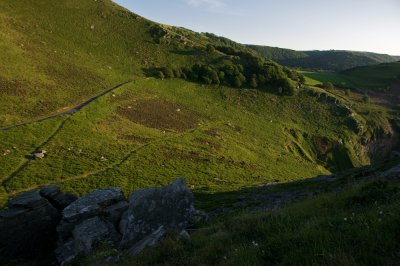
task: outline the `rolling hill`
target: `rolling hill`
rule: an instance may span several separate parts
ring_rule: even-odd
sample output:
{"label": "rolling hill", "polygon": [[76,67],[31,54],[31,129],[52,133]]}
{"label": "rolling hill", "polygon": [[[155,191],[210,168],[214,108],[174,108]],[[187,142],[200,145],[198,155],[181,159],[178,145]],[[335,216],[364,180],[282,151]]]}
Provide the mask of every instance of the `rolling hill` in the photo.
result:
{"label": "rolling hill", "polygon": [[[322,88],[306,84],[303,76],[296,71],[267,59],[248,47],[209,33],[198,33],[182,28],[152,22],[121,7],[108,0],[19,0],[2,0],[0,4],[0,83],[0,202],[3,206],[10,198],[21,192],[56,183],[65,191],[81,195],[96,188],[119,187],[127,194],[136,189],[166,184],[183,175],[196,196],[197,204],[208,211],[213,211],[237,198],[238,192],[271,184],[289,183],[296,187],[299,180],[338,172],[382,161],[387,158],[398,144],[398,132],[400,118],[397,107],[362,101],[355,95],[336,94]],[[268,219],[261,215],[249,220],[258,221]],[[297,52],[281,52],[283,58]],[[305,224],[302,214],[297,213],[297,218]],[[248,217],[238,217],[239,221],[248,222]],[[312,211],[305,205],[305,215]],[[270,227],[279,229],[277,223]],[[333,195],[328,206],[335,200]],[[343,213],[353,210],[344,208]]]}
{"label": "rolling hill", "polygon": [[327,51],[298,51],[273,47],[264,46],[248,45],[248,47],[256,51],[266,58],[276,61],[283,65],[293,67],[312,70],[319,70],[340,71],[360,66],[365,66],[383,63],[391,63],[399,60],[399,56],[393,56],[389,55],[366,52],[331,50]]}
{"label": "rolling hill", "polygon": [[369,66],[352,68],[338,73],[330,72],[303,72],[305,76],[313,79],[321,84],[324,82],[330,82],[339,87],[355,89],[362,92],[379,92],[387,95],[391,94],[398,95],[398,89],[400,81],[400,62],[396,62],[392,63],[387,63]]}

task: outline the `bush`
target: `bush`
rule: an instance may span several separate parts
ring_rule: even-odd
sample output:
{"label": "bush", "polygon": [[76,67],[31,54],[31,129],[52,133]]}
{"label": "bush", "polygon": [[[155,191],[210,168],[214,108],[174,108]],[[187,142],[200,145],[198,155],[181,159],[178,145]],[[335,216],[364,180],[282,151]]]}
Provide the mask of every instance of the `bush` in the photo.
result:
{"label": "bush", "polygon": [[334,85],[330,82],[324,82],[323,85],[324,88],[327,89],[334,89]]}
{"label": "bush", "polygon": [[175,77],[172,68],[168,67],[164,67],[163,69],[162,67],[162,71],[166,79],[167,78],[173,78]]}
{"label": "bush", "polygon": [[366,94],[364,94],[362,98],[363,102],[366,103],[370,103],[370,97]]}
{"label": "bush", "polygon": [[255,75],[254,74],[250,80],[250,86],[254,88],[257,88],[258,86],[257,80],[257,76]]}
{"label": "bush", "polygon": [[165,77],[164,73],[162,71],[158,71],[156,75],[156,77],[163,80]]}

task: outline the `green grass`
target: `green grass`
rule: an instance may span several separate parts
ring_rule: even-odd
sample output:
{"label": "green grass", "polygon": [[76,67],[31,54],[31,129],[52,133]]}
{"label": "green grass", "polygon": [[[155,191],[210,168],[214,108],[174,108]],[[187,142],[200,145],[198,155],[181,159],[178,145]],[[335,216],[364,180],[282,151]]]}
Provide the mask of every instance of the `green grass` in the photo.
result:
{"label": "green grass", "polygon": [[362,91],[368,90],[384,92],[390,91],[394,86],[392,85],[398,86],[400,79],[400,62],[393,63],[381,64],[372,66],[360,67],[344,71],[339,73],[335,72],[317,72],[301,71],[306,77],[307,83],[310,85],[317,85],[326,82],[330,82],[338,86],[353,88]]}
{"label": "green grass", "polygon": [[[119,265],[279,265],[396,265],[399,257],[400,236],[399,213],[400,185],[398,181],[378,179],[353,183],[348,183],[352,178],[347,173],[346,179],[338,179],[347,184],[347,188],[338,192],[326,192],[307,200],[268,212],[244,213],[238,213],[215,219],[207,224],[201,225],[190,231],[191,241],[187,242],[181,240],[174,234],[167,236],[157,247],[146,250],[141,256],[134,258],[106,247],[101,248],[88,257],[82,257],[76,261],[76,265],[85,265],[98,262],[110,255],[119,255],[123,257]],[[311,185],[302,184],[303,189],[311,189]]]}
{"label": "green grass", "polygon": [[[52,183],[60,183],[64,189],[82,194],[94,188],[112,186],[120,186],[128,193],[136,188],[165,184],[180,176],[185,176],[194,189],[213,191],[227,191],[275,180],[288,181],[330,172],[317,159],[318,152],[312,141],[313,137],[326,137],[333,140],[337,138],[335,131],[341,130],[343,136],[348,136],[349,140],[355,137],[351,130],[345,126],[341,126],[347,117],[335,117],[335,109],[320,102],[315,98],[303,93],[296,97],[281,97],[255,90],[241,90],[210,86],[200,86],[180,80],[161,81],[154,79],[139,79],[132,84],[128,84],[111,94],[104,96],[70,117],[60,132],[44,147],[48,152],[48,156],[43,160],[34,160],[10,181],[7,187],[13,193],[30,188]],[[182,132],[147,127],[131,121],[115,112],[120,108],[125,108],[147,100],[160,100],[173,103],[179,106],[182,113],[195,112],[201,120],[192,129]],[[55,121],[46,121],[50,128],[45,130],[37,126],[14,129],[0,133],[11,140],[0,144],[3,150],[7,149],[19,141],[27,130],[34,134],[49,136],[63,119],[59,118]],[[44,140],[39,138],[18,153],[5,156],[4,167],[0,172],[3,178],[9,175],[25,160],[21,155],[28,155]],[[89,175],[105,169],[109,170],[94,176]],[[300,133],[297,137],[290,134],[289,130]],[[307,133],[308,138],[299,137]],[[159,89],[162,84],[163,90]]]}
{"label": "green grass", "polygon": [[[370,140],[375,130],[379,131],[394,114],[388,114],[386,109],[375,107],[383,115],[358,114],[358,107],[354,109],[355,117],[351,117],[344,110],[344,105],[354,102],[345,97],[336,105],[336,95],[329,95],[322,90],[312,94],[307,87],[294,97],[278,96],[256,89],[235,89],[222,86],[206,86],[175,79],[159,80],[145,77],[145,69],[166,66],[185,66],[198,62],[219,64],[229,59],[220,52],[204,53],[205,44],[227,45],[243,52],[249,52],[248,48],[228,40],[179,28],[156,24],[117,6],[110,1],[79,1],[57,2],[45,0],[35,1],[7,1],[0,2],[0,35],[0,46],[7,48],[0,55],[0,95],[0,126],[6,126],[59,112],[84,101],[106,88],[127,80],[134,81],[102,97],[72,115],[0,132],[0,179],[3,183],[2,202],[19,192],[57,182],[66,190],[81,194],[100,187],[121,186],[127,194],[134,189],[168,183],[176,177],[185,176],[194,190],[210,192],[229,191],[273,181],[287,182],[370,163],[371,157],[364,153],[360,139]],[[29,161],[31,155],[38,147],[49,151],[45,159]],[[150,31],[157,25],[165,31],[167,37],[156,41]],[[355,124],[374,129],[366,136],[366,131],[357,132]],[[178,121],[189,127],[177,129]],[[158,102],[151,110],[141,110]],[[359,108],[370,108],[361,103]],[[322,139],[328,148],[321,146]]]}

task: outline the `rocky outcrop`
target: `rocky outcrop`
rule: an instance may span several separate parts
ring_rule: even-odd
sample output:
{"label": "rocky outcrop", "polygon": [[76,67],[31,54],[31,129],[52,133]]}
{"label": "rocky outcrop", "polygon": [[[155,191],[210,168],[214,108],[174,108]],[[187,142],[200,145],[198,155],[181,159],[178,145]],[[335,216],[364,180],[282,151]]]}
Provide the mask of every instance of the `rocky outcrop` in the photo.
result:
{"label": "rocky outcrop", "polygon": [[400,165],[398,165],[394,167],[386,171],[387,172],[382,173],[381,177],[387,178],[390,179],[395,179],[400,180]]}
{"label": "rocky outcrop", "polygon": [[178,179],[170,185],[163,188],[150,188],[137,191],[132,194],[130,198],[129,209],[121,222],[125,228],[121,244],[122,247],[130,249],[131,254],[134,255],[138,253],[148,245],[151,245],[164,235],[166,232],[174,230],[179,232],[188,227],[198,213],[194,207],[194,202],[192,192],[186,187],[184,179]]}
{"label": "rocky outcrop", "polygon": [[45,198],[41,194],[39,190],[35,190],[20,194],[9,202],[6,209],[0,212],[0,257],[28,257],[33,256],[37,249],[46,244],[56,236],[56,227],[60,219],[60,215],[56,208]]}
{"label": "rocky outcrop", "polygon": [[[105,189],[97,190],[89,194],[82,197],[75,201],[64,209],[62,213],[62,219],[60,223],[57,228],[59,235],[61,240],[65,241],[72,237],[72,232],[77,225],[86,219],[92,218],[98,216],[106,218],[110,213],[109,207],[118,204],[122,204],[119,202],[125,202],[126,206],[128,205],[122,192],[119,188],[114,188],[112,189]],[[111,222],[118,218],[113,217]],[[120,215],[121,215],[124,210],[120,210]]]}
{"label": "rocky outcrop", "polygon": [[2,256],[21,257],[21,254],[32,254],[33,248],[48,242],[48,238],[54,240],[58,238],[58,243],[55,249],[55,254],[59,264],[63,265],[73,261],[79,253],[88,253],[99,243],[107,244],[125,250],[132,255],[137,255],[147,247],[155,246],[165,234],[171,231],[186,232],[185,238],[190,239],[185,229],[195,222],[206,217],[204,213],[197,211],[194,207],[193,195],[186,185],[184,179],[179,179],[166,187],[143,189],[132,193],[128,202],[119,188],[99,189],[79,198],[71,194],[62,192],[57,186],[48,186],[41,189],[23,193],[10,201],[7,208],[0,212],[0,251]]}
{"label": "rocky outcrop", "polygon": [[76,200],[78,200],[76,196],[70,193],[66,193],[61,191],[59,187],[55,185],[50,185],[52,186],[47,186],[41,189],[40,192],[41,196],[47,199],[57,210],[61,212],[62,210]]}
{"label": "rocky outcrop", "polygon": [[62,218],[57,230],[59,237],[59,244],[56,250],[56,256],[60,264],[64,264],[70,262],[81,252],[89,253],[94,245],[99,242],[117,246],[121,239],[121,234],[117,231],[117,227],[121,218],[123,212],[127,210],[128,204],[120,188],[112,188],[110,189],[102,189],[94,191],[78,199],[64,209],[62,213]]}
{"label": "rocky outcrop", "polygon": [[154,246],[168,232],[174,230],[181,231],[186,228],[194,221],[198,220],[203,214],[195,209],[193,203],[193,195],[186,185],[184,179],[179,179],[170,185],[163,188],[153,188],[143,189],[132,193],[128,203],[125,199],[121,190],[117,188],[97,190],[77,200],[64,209],[61,221],[57,229],[60,241],[56,253],[57,258],[60,264],[71,262],[80,252],[89,253],[97,243],[105,243],[126,250],[132,255],[137,255],[147,247]]}

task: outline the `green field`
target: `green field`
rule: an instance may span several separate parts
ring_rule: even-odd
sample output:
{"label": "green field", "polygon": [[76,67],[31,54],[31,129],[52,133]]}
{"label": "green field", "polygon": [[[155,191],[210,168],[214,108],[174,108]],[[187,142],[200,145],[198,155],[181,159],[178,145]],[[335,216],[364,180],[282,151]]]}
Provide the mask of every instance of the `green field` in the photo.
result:
{"label": "green field", "polygon": [[322,84],[324,82],[330,82],[337,86],[353,88],[361,91],[364,90],[369,90],[382,92],[389,91],[400,83],[400,62],[383,64],[365,67],[359,67],[338,73],[336,72],[318,72],[300,71],[306,76],[307,84],[314,85]]}

